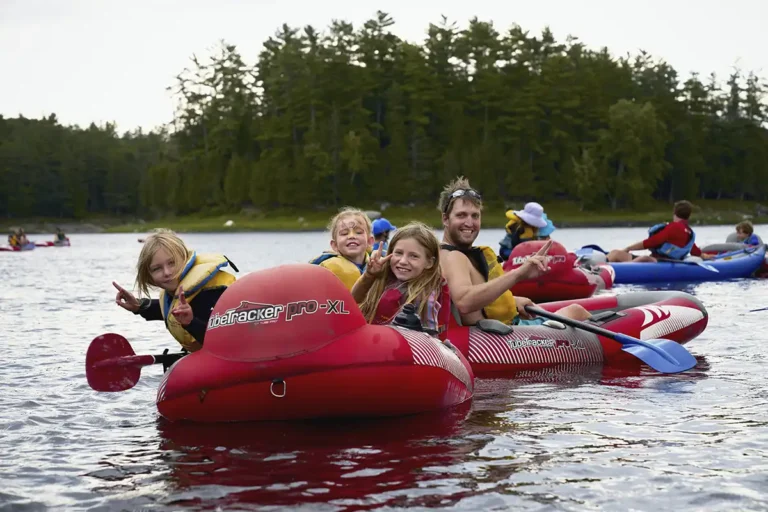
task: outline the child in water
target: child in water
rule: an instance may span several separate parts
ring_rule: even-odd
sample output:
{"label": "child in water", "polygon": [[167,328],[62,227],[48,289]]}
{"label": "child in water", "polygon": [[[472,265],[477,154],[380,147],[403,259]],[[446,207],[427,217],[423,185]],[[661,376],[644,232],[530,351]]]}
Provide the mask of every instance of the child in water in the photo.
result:
{"label": "child in water", "polygon": [[371,222],[367,215],[359,209],[346,207],[342,209],[331,220],[328,226],[331,236],[330,245],[332,252],[326,252],[310,261],[311,264],[319,265],[333,272],[345,285],[348,289],[352,289],[355,283],[364,271],[369,258],[368,248],[373,245],[372,227]]}
{"label": "child in water", "polygon": [[[113,284],[117,290],[116,303],[121,307],[148,320],[164,320],[167,328],[176,340],[189,352],[199,350],[203,345],[208,322],[212,310],[224,290],[236,280],[233,275],[221,270],[229,264],[237,273],[238,269],[224,255],[210,254],[198,254],[187,248],[182,240],[170,230],[159,230],[148,237],[140,253],[137,268],[136,286],[139,291],[140,300],[115,282]],[[160,288],[159,299],[148,299],[149,287]]]}
{"label": "child in water", "polygon": [[388,254],[382,257],[382,245],[373,253],[365,271],[352,288],[352,294],[367,321],[373,324],[389,324],[407,303],[413,304],[424,328],[433,331],[440,331],[438,316],[441,306],[439,301],[443,283],[439,259],[439,241],[429,227],[419,222],[412,222],[396,232],[389,246]]}

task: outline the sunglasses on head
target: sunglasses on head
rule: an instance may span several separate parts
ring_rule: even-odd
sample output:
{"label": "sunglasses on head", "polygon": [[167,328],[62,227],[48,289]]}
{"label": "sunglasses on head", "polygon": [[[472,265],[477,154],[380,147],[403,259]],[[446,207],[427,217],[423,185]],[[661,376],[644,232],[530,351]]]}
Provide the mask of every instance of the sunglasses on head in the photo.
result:
{"label": "sunglasses on head", "polygon": [[482,197],[476,190],[470,189],[458,189],[451,194],[450,198],[445,207],[444,212],[445,213],[447,212],[454,199],[461,197],[465,195],[469,195],[481,201]]}

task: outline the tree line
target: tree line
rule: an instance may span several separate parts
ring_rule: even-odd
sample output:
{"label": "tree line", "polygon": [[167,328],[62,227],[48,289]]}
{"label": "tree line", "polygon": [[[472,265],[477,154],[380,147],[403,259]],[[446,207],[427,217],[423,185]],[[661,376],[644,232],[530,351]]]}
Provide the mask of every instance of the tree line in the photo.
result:
{"label": "tree line", "polygon": [[422,45],[405,41],[392,33],[393,19],[382,11],[358,28],[344,21],[334,21],[326,32],[283,26],[267,40],[254,63],[247,61],[236,46],[223,41],[206,59],[195,56],[170,87],[179,104],[173,121],[161,130],[118,134],[115,125],[62,126],[53,114],[45,119],[0,118],[0,214],[17,217],[39,215],[79,218],[94,213],[156,215],[235,211],[247,206],[265,211],[276,208],[306,209],[379,202],[432,203],[446,181],[462,173],[491,201],[575,200],[585,208],[640,208],[651,199],[671,201],[682,198],[731,198],[765,200],[768,196],[768,111],[763,80],[737,69],[723,82],[713,75],[680,77],[671,65],[644,52],[634,56],[614,57],[607,48],[589,49],[573,36],[559,43],[548,29],[534,36],[516,25],[501,33],[489,22],[472,19],[464,30],[445,19],[430,25]]}

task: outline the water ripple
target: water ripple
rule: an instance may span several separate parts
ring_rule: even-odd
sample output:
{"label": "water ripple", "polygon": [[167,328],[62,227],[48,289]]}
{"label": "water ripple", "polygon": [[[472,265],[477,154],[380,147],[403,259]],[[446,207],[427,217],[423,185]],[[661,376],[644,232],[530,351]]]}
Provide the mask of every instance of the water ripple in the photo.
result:
{"label": "water ripple", "polygon": [[[11,510],[303,510],[322,511],[415,508],[448,508],[462,510],[764,510],[768,508],[768,422],[766,313],[746,313],[749,308],[768,305],[766,283],[748,280],[665,287],[697,294],[711,314],[707,331],[689,346],[699,364],[683,375],[660,375],[641,366],[621,370],[591,366],[571,366],[521,374],[515,379],[478,379],[474,402],[444,413],[380,420],[345,422],[306,422],[216,426],[171,424],[158,417],[153,401],[161,376],[156,366],[144,369],[140,382],[130,391],[112,394],[92,392],[85,381],[84,354],[90,340],[104,332],[119,332],[129,339],[137,353],[155,353],[175,346],[159,323],[147,323],[116,308],[111,280],[129,285],[139,249],[135,235],[74,235],[72,248],[35,250],[24,254],[0,253],[0,280],[15,285],[0,287],[0,310],[3,314],[0,331],[4,352],[0,399],[1,474],[0,511]],[[328,243],[325,233],[298,234],[184,235],[198,251],[223,251],[245,272],[291,261],[306,261]],[[570,249],[589,242],[622,247],[642,236],[643,230],[563,230],[557,235]],[[723,240],[730,227],[697,229],[702,244]],[[484,231],[478,243],[495,244],[502,232]],[[629,286],[616,290],[623,293],[640,287]]]}

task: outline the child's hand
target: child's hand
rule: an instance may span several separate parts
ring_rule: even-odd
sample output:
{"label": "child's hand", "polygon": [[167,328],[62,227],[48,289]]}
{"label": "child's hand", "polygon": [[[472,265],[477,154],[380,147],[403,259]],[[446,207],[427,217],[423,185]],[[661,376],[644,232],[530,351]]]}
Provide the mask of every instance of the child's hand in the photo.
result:
{"label": "child's hand", "polygon": [[191,306],[187,302],[184,293],[183,289],[180,285],[179,290],[179,303],[177,307],[173,309],[171,313],[182,326],[188,326],[192,321],[194,317],[193,312]]}
{"label": "child's hand", "polygon": [[120,285],[113,281],[113,285],[118,291],[116,295],[116,303],[121,307],[131,312],[136,313],[139,309],[140,304],[134,295],[120,286]]}
{"label": "child's hand", "polygon": [[391,257],[391,253],[386,256],[382,257],[383,247],[383,242],[376,251],[372,254],[366,267],[366,273],[374,277],[378,276],[385,270],[389,260]]}

